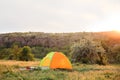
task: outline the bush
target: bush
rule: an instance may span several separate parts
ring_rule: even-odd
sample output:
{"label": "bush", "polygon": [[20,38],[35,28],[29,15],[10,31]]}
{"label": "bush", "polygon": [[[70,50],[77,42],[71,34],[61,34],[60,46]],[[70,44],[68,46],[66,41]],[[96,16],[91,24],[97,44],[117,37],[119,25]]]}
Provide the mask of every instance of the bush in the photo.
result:
{"label": "bush", "polygon": [[34,60],[34,56],[31,52],[31,48],[28,46],[24,46],[21,51],[19,56],[19,60],[26,61],[30,61]]}
{"label": "bush", "polygon": [[71,47],[71,56],[72,60],[76,61],[74,62],[90,63],[105,64],[107,63],[107,60],[105,56],[105,51],[103,47],[102,48],[100,41],[99,43],[94,41],[90,39],[81,39],[79,43],[74,43]]}
{"label": "bush", "polygon": [[9,59],[15,60],[19,60],[19,56],[21,49],[18,45],[15,44],[14,43],[10,49],[11,53],[9,57]]}
{"label": "bush", "polygon": [[120,63],[120,45],[116,45],[118,46],[113,47],[112,52],[113,55],[112,56],[114,60],[114,62],[119,63]]}
{"label": "bush", "polygon": [[0,59],[9,59],[10,54],[12,53],[10,49],[6,48],[5,48],[1,50],[0,51]]}

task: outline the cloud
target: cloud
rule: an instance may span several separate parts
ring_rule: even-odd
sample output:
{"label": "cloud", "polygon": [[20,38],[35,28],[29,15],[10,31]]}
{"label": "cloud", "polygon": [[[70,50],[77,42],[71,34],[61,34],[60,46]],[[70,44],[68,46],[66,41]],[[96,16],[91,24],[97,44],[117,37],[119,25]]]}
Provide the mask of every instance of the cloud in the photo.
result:
{"label": "cloud", "polygon": [[[120,16],[120,14],[116,14],[119,13],[120,13],[120,0],[79,0],[0,0],[0,32],[4,32],[9,31],[7,32],[18,31],[33,31],[52,32],[69,32],[74,31],[72,32],[79,31],[84,31],[90,29],[94,29],[93,25],[94,26],[99,26],[99,28],[103,28],[99,25],[103,24],[107,25],[110,24],[106,22],[112,22],[112,19],[117,19],[113,17],[111,17],[111,15],[115,15]],[[117,25],[118,24],[119,26],[119,20],[116,21],[118,22],[113,22]],[[111,21],[108,20],[111,19]],[[109,17],[111,18],[108,18]],[[7,29],[9,30],[6,30]]]}

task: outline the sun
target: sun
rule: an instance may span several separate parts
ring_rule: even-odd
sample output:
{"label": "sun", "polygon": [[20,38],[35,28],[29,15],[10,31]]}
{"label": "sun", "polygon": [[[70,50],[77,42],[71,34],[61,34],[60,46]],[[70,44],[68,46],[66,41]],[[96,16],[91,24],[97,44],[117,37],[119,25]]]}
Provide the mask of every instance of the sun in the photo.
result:
{"label": "sun", "polygon": [[113,27],[113,31],[115,31],[119,33],[120,33],[120,27]]}
{"label": "sun", "polygon": [[117,35],[120,36],[120,30],[112,30],[116,33],[117,33],[116,37]]}
{"label": "sun", "polygon": [[114,31],[120,34],[120,30],[116,30]]}

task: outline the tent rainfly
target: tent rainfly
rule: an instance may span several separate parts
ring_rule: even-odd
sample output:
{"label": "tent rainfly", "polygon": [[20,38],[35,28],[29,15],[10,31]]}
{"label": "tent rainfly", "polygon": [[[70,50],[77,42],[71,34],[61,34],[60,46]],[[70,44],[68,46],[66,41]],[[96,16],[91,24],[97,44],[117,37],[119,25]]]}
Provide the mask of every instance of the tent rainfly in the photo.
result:
{"label": "tent rainfly", "polygon": [[40,67],[43,69],[72,69],[72,66],[70,61],[69,60],[63,53],[59,52],[51,52],[49,53],[42,59],[40,63]]}

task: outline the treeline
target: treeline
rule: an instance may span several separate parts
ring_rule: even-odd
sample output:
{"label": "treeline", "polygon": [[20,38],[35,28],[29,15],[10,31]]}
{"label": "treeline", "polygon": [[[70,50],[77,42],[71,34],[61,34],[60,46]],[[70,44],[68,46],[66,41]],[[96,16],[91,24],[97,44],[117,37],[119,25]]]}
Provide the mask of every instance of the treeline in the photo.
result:
{"label": "treeline", "polygon": [[[26,46],[30,47],[31,51],[31,53],[33,53],[35,58],[42,58],[49,52],[54,51],[58,51],[62,52],[66,55],[73,60],[77,62],[90,63],[100,63],[100,61],[105,60],[102,62],[113,63],[120,63],[120,33],[119,33],[112,31],[110,32],[87,32],[69,33],[49,33],[35,32],[17,33],[12,33],[0,34],[0,55],[2,55],[2,57],[0,57],[0,59],[12,59],[10,58],[11,57],[7,58],[8,56],[9,55],[13,53],[10,53],[9,49],[12,49],[14,45],[18,46],[20,48],[24,48],[22,47]],[[96,59],[94,58],[99,57],[95,60],[90,60],[92,59]],[[75,57],[75,55],[80,55],[77,57]],[[93,54],[93,58],[90,59],[90,56],[91,58]],[[103,48],[101,50],[101,52],[99,48]],[[94,47],[97,46],[98,48]],[[74,45],[74,49],[73,47]],[[104,56],[104,60],[103,58]],[[84,41],[86,42],[83,42]],[[76,44],[78,45],[75,45]],[[97,45],[98,44],[100,45]],[[97,50],[99,51],[96,51]]]}

